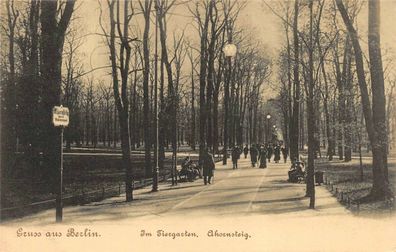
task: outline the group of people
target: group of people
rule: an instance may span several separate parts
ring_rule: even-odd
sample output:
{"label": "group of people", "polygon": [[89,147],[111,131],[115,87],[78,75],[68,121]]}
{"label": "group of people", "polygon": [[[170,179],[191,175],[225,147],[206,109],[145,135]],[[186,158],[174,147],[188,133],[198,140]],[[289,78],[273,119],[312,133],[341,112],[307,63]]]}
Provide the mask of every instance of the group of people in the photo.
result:
{"label": "group of people", "polygon": [[274,155],[274,162],[279,163],[282,153],[285,164],[287,162],[288,152],[287,148],[278,144],[254,144],[249,148],[247,144],[243,149],[238,146],[232,147],[231,157],[233,165],[233,169],[238,169],[238,161],[240,158],[240,156],[243,152],[245,159],[250,152],[251,163],[254,168],[259,160],[260,162],[259,168],[266,168],[267,164],[267,159],[269,163]]}
{"label": "group of people", "polygon": [[202,157],[199,162],[199,164],[195,164],[190,158],[191,157],[186,157],[183,161],[181,165],[181,169],[178,173],[179,179],[181,181],[187,181],[191,182],[195,180],[197,177],[201,178],[203,177],[205,185],[210,184],[211,184],[213,175],[214,175],[215,166],[215,162],[213,157],[209,152],[208,150],[205,150]]}
{"label": "group of people", "polygon": [[182,181],[182,176],[187,181],[193,182],[198,176],[201,177],[200,170],[198,166],[191,160],[189,156],[183,160],[183,161],[181,165],[181,169],[178,175],[179,175],[179,180]]}
{"label": "group of people", "polygon": [[[232,147],[231,157],[233,165],[233,169],[238,169],[238,160],[243,152],[245,159],[250,152],[251,163],[254,168],[259,161],[259,168],[267,168],[267,159],[269,163],[274,155],[274,162],[279,163],[282,154],[285,163],[287,162],[288,154],[287,148],[278,144],[270,144],[254,144],[249,148],[247,144],[243,149],[238,146]],[[202,168],[202,173],[205,185],[209,183],[211,184],[214,173],[215,168],[215,164],[213,156],[209,152],[208,150],[205,150],[203,157],[200,161],[200,165]],[[191,164],[191,160],[187,159],[184,165],[186,171],[192,170],[188,173],[193,173],[194,179],[197,175],[195,169],[188,168]]]}
{"label": "group of people", "polygon": [[274,161],[275,163],[279,163],[282,153],[285,164],[287,162],[288,152],[287,148],[278,144],[266,144],[262,145],[258,144],[253,144],[249,149],[248,145],[246,145],[243,152],[244,152],[245,157],[246,159],[249,152],[250,150],[250,155],[252,166],[255,167],[256,163],[260,160],[260,164],[259,168],[266,168],[267,164],[266,163],[271,161],[272,156],[274,156]]}

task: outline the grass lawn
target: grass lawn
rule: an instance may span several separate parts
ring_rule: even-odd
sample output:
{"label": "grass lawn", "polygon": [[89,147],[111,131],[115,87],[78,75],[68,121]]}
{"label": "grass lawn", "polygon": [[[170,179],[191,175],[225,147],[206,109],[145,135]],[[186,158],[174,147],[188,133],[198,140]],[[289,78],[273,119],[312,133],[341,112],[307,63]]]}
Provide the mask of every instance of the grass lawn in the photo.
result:
{"label": "grass lawn", "polygon": [[[341,160],[337,160],[329,161],[325,159],[319,159],[315,161],[315,171],[324,171],[324,177],[325,185],[329,191],[331,191],[336,198],[343,204],[354,213],[359,214],[366,214],[368,215],[381,213],[379,214],[395,213],[394,208],[394,201],[377,201],[358,205],[357,200],[368,194],[372,186],[372,168],[371,161],[365,159],[361,168],[358,160],[354,160],[349,162],[344,162]],[[396,190],[396,164],[394,161],[388,163],[389,176],[389,180],[391,184],[391,189],[395,194]],[[361,178],[361,169],[363,169],[363,178]]]}
{"label": "grass lawn", "polygon": [[[125,191],[125,172],[122,167],[121,160],[121,156],[91,155],[84,155],[82,156],[65,156],[64,162],[63,187],[64,204],[69,205],[82,204],[92,201],[99,201],[105,198],[117,195]],[[56,206],[54,200],[56,196],[49,180],[43,178],[35,168],[28,168],[27,163],[22,160],[20,162],[16,162],[9,173],[5,173],[1,178],[1,219],[20,216],[46,209]],[[142,184],[144,177],[144,155],[134,155],[132,158],[132,165],[135,184],[135,188],[143,186],[148,184]],[[169,176],[172,161],[168,156],[164,163],[165,169],[160,171],[160,181],[165,175]],[[184,157],[178,156],[178,165],[180,165]],[[196,162],[199,157],[195,156],[190,158]],[[45,203],[36,204],[44,201]]]}

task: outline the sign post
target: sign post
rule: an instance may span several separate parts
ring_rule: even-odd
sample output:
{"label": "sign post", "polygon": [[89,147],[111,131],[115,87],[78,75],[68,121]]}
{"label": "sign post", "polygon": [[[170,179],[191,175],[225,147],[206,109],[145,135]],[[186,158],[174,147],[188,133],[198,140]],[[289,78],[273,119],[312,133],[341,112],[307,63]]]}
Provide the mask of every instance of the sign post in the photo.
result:
{"label": "sign post", "polygon": [[59,186],[59,190],[57,194],[56,201],[56,222],[62,222],[63,212],[63,203],[62,199],[63,195],[63,139],[64,127],[67,127],[69,123],[69,109],[60,105],[62,106],[54,106],[53,110],[52,111],[52,120],[55,127],[60,127],[60,155]]}

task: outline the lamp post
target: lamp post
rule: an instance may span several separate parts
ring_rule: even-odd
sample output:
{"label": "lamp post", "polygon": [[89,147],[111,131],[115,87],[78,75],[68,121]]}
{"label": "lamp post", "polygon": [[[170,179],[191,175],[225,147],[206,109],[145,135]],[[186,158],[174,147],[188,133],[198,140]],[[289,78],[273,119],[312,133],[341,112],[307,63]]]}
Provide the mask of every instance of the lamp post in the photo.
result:
{"label": "lamp post", "polygon": [[159,169],[159,129],[158,106],[158,27],[158,9],[157,0],[155,0],[155,14],[156,12],[155,21],[155,50],[154,81],[154,104],[155,126],[155,140],[156,138],[154,151],[155,167],[153,173],[153,177],[152,192],[154,192],[158,191]]}
{"label": "lamp post", "polygon": [[274,139],[274,142],[277,142],[277,136],[276,138],[277,134],[276,131],[277,133],[277,126],[275,125],[273,125],[273,130],[271,136],[272,139]]}
{"label": "lamp post", "polygon": [[228,65],[227,77],[225,83],[225,88],[224,86],[225,91],[224,98],[224,109],[225,113],[224,118],[224,133],[223,138],[224,136],[223,153],[223,165],[227,165],[227,160],[228,138],[228,116],[229,116],[228,112],[229,92],[229,88],[231,73],[231,58],[235,56],[237,52],[237,48],[231,41],[231,31],[232,30],[228,29],[229,34],[229,43],[224,46],[223,51],[227,59]]}
{"label": "lamp post", "polygon": [[269,114],[268,113],[266,117],[267,119],[267,125],[266,130],[267,128],[266,133],[266,142],[268,145],[268,141],[269,129],[269,122],[271,118],[271,115]]}

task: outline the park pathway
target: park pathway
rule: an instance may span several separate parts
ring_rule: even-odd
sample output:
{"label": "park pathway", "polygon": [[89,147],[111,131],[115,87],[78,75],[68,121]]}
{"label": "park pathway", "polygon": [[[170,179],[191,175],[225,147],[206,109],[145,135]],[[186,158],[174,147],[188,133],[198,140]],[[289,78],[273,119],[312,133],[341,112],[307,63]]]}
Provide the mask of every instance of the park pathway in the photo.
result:
{"label": "park pathway", "polygon": [[[134,192],[135,201],[126,203],[124,195],[80,206],[64,207],[63,224],[55,224],[55,210],[53,209],[12,221],[3,222],[0,228],[0,237],[14,237],[17,230],[21,228],[25,231],[60,231],[66,234],[72,229],[82,233],[86,231],[99,232],[102,239],[61,238],[37,239],[33,240],[16,238],[19,242],[10,242],[4,245],[10,251],[24,251],[19,248],[33,248],[29,251],[41,251],[44,241],[46,246],[51,247],[48,251],[76,251],[75,246],[87,248],[91,251],[127,251],[122,247],[127,244],[133,247],[133,251],[157,251],[174,246],[183,251],[351,251],[394,251],[396,244],[393,237],[395,232],[395,218],[369,219],[353,215],[341,205],[337,201],[323,186],[316,186],[316,209],[308,209],[309,201],[305,196],[305,184],[287,183],[288,164],[270,162],[267,169],[252,168],[248,159],[241,158],[238,169],[233,171],[231,161],[225,166],[218,163],[216,167],[214,183],[210,185],[204,185],[202,180],[172,186],[168,183],[160,183],[160,191],[155,193],[150,192],[150,188],[141,189]],[[211,236],[216,232],[225,234],[230,233],[243,235],[231,239]],[[171,235],[187,233],[195,233],[197,238],[172,238]],[[158,232],[169,235],[158,239]]]}
{"label": "park pathway", "polygon": [[[214,182],[210,185],[203,185],[202,179],[191,182],[187,182],[172,186],[168,183],[160,185],[160,191],[152,194],[149,187],[134,192],[135,201],[126,203],[123,195],[80,206],[64,207],[64,223],[116,223],[128,219],[149,219],[184,216],[199,217],[222,217],[256,215],[304,215],[308,216],[325,215],[344,215],[349,214],[324,187],[316,186],[316,210],[308,210],[308,199],[304,197],[305,193],[305,184],[287,183],[287,172],[290,164],[270,162],[267,169],[252,168],[249,158],[241,157],[238,169],[233,170],[230,159],[227,165],[222,165],[219,161],[216,165]],[[23,218],[4,222],[4,224],[16,224],[20,223],[36,225],[41,224],[50,224],[54,222],[54,208]]]}
{"label": "park pathway", "polygon": [[227,167],[221,166],[218,170],[224,171],[228,169],[227,175],[221,173],[220,180],[207,187],[183,201],[180,202],[167,211],[158,214],[162,216],[176,216],[181,214],[195,216],[229,216],[274,214],[323,215],[342,215],[349,214],[325,188],[320,186],[316,186],[317,202],[315,211],[307,209],[309,204],[308,199],[304,197],[305,193],[305,184],[297,184],[287,182],[287,174],[290,164],[288,163],[267,163],[268,168],[262,169],[252,167],[248,159],[241,158],[238,170],[230,170],[229,165]]}

